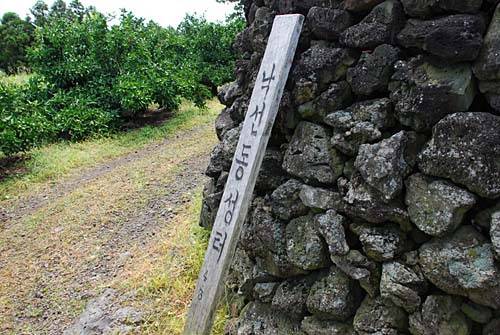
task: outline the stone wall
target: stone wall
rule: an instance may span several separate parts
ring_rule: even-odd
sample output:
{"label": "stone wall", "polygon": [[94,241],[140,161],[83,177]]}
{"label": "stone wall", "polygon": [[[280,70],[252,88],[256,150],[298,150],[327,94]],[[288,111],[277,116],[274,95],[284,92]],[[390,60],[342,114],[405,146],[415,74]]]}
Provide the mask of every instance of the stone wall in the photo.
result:
{"label": "stone wall", "polygon": [[498,1],[478,0],[307,0],[297,1],[249,0],[244,3],[249,26],[238,38],[234,47],[243,54],[236,67],[237,80],[223,88],[219,98],[226,107],[217,119],[216,130],[221,142],[213,151],[207,174],[212,179],[205,188],[201,224],[210,228],[216,213],[260,62],[275,14],[301,13],[307,16],[299,47],[256,189],[255,197],[244,228],[228,285],[236,318],[228,327],[228,334],[400,334],[429,335],[500,334],[500,7]]}

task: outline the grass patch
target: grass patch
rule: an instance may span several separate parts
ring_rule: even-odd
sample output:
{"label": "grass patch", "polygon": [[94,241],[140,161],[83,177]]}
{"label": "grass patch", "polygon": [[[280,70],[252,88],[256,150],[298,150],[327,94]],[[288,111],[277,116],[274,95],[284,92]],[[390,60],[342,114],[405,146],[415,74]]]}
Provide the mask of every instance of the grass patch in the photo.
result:
{"label": "grass patch", "polygon": [[[141,333],[146,334],[155,334],[174,335],[182,333],[188,308],[192,298],[199,272],[203,263],[205,253],[208,243],[210,232],[198,226],[202,201],[201,188],[195,194],[192,201],[185,208],[181,209],[179,214],[163,233],[160,244],[155,252],[161,259],[156,265],[146,266],[147,270],[141,273],[136,273],[129,284],[139,292],[140,300],[151,302],[143,308],[149,313]],[[229,314],[228,304],[222,304],[217,314],[212,334],[217,335],[222,335]]]}
{"label": "grass patch", "polygon": [[21,73],[14,75],[4,75],[6,74],[0,72],[0,81],[9,84],[24,84],[28,82],[28,81],[32,76],[32,74],[26,73]]}
{"label": "grass patch", "polygon": [[23,163],[25,172],[17,175],[9,176],[0,182],[0,200],[4,200],[14,198],[27,191],[33,192],[33,187],[43,182],[56,180],[67,175],[73,170],[79,168],[85,168],[130,153],[156,141],[161,140],[176,132],[211,123],[220,110],[221,106],[216,100],[208,101],[206,108],[199,108],[188,102],[183,103],[180,109],[175,113],[173,117],[160,126],[148,126],[127,132],[118,133],[107,137],[95,138],[80,142],[62,142],[35,149],[25,154],[25,159]]}

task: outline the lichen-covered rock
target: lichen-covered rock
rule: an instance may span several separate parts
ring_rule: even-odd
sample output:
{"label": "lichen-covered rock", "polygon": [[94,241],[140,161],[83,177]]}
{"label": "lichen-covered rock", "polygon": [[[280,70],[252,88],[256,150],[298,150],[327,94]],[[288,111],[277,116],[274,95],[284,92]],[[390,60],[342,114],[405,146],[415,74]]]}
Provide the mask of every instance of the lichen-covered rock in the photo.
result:
{"label": "lichen-covered rock", "polygon": [[217,190],[214,179],[210,179],[204,187],[203,192],[203,196],[202,207],[200,213],[200,226],[206,228],[211,228],[215,220],[220,202],[222,198],[223,192]]}
{"label": "lichen-covered rock", "polygon": [[295,278],[286,280],[280,284],[276,291],[272,301],[272,306],[275,310],[297,316],[303,316],[307,311],[306,302],[311,287],[314,281],[312,278],[305,277],[303,278]]}
{"label": "lichen-covered rock", "polygon": [[268,148],[265,153],[261,167],[256,182],[255,189],[259,192],[265,192],[270,191],[275,189],[279,186],[286,181],[287,177],[282,169],[283,158],[283,154],[280,150],[272,148]]}
{"label": "lichen-covered rock", "polygon": [[229,171],[232,161],[238,142],[241,130],[241,126],[227,131],[224,135],[222,140],[213,150],[210,157],[210,161],[206,171],[206,174],[211,177],[217,178],[221,173],[223,171]]}
{"label": "lichen-covered rock", "polygon": [[384,1],[385,0],[345,0],[343,4],[344,4],[344,8],[345,8],[350,11],[357,12],[365,11],[370,9]]}
{"label": "lichen-covered rock", "polygon": [[389,81],[393,71],[393,66],[400,56],[400,50],[397,48],[387,44],[384,44],[377,47],[371,52],[364,52],[361,56],[356,66],[349,68],[347,72],[347,80],[351,86],[354,93],[359,96],[370,96],[375,93],[380,92],[386,92]]}
{"label": "lichen-covered rock", "polygon": [[287,253],[289,261],[294,265],[304,270],[316,270],[328,266],[329,260],[327,248],[320,235],[319,230],[312,216],[304,216],[292,220],[286,227]]}
{"label": "lichen-covered rock", "polygon": [[226,282],[227,287],[231,288],[239,292],[237,293],[248,298],[252,297],[253,293],[253,288],[256,283],[269,281],[274,279],[273,277],[261,268],[250,258],[247,252],[241,248],[237,248],[231,264],[231,270]]}
{"label": "lichen-covered rock", "polygon": [[484,81],[495,81],[500,80],[500,64],[498,61],[498,54],[500,50],[500,6],[497,6],[493,17],[488,29],[486,36],[485,36],[483,45],[478,58],[474,65],[474,73],[479,80]]}
{"label": "lichen-covered rock", "polygon": [[289,314],[283,312],[272,310],[270,305],[257,302],[250,302],[244,309],[241,314],[238,324],[237,335],[305,335],[305,333],[300,330],[300,319],[291,317]]}
{"label": "lichen-covered rock", "polygon": [[237,81],[233,81],[224,85],[220,88],[217,96],[221,104],[228,106],[232,105],[233,103],[236,99],[237,98],[243,94],[242,88]]}
{"label": "lichen-covered rock", "polygon": [[406,237],[401,231],[398,226],[392,224],[388,224],[379,227],[366,224],[354,224],[349,227],[358,236],[363,248],[363,250],[369,258],[378,262],[382,262],[394,259],[404,251],[407,244]]}
{"label": "lichen-covered rock", "polygon": [[296,267],[288,260],[286,244],[287,244],[286,231],[286,224],[283,222],[274,218],[271,213],[271,208],[263,199],[257,198],[254,202],[253,209],[248,218],[241,233],[240,242],[243,249],[253,256],[257,258],[257,262],[265,271],[274,276],[279,277],[289,277],[304,273],[304,271]]}
{"label": "lichen-covered rock", "polygon": [[405,17],[402,5],[398,0],[387,0],[373,8],[369,15],[364,18],[360,23],[350,27],[343,32],[340,39],[346,46],[353,48],[366,49],[373,48],[384,43],[393,44],[396,35],[404,25]]}
{"label": "lichen-covered rock", "polygon": [[359,148],[362,144],[375,142],[382,137],[382,131],[394,126],[395,122],[393,115],[393,107],[390,99],[384,98],[380,99],[369,100],[356,103],[345,109],[332,112],[325,117],[324,122],[333,128],[333,136],[331,142],[333,146],[344,154],[351,156],[357,155]]}
{"label": "lichen-covered rock", "polygon": [[290,174],[300,178],[309,183],[314,183],[333,184],[342,173],[344,162],[343,157],[333,148],[329,142],[330,136],[329,132],[326,128],[319,125],[308,122],[302,122],[298,125],[284,157],[283,168]]}
{"label": "lichen-covered rock", "polygon": [[293,178],[277,188],[271,195],[271,204],[273,213],[280,219],[287,221],[300,216],[307,215],[308,209],[302,202],[299,197],[303,184]]}
{"label": "lichen-covered rock", "polygon": [[354,21],[350,13],[344,10],[320,7],[311,7],[307,16],[307,22],[311,33],[316,39],[332,41],[337,40],[340,34],[346,29],[354,23]]}
{"label": "lichen-covered rock", "polygon": [[487,307],[467,301],[464,301],[461,306],[461,310],[468,318],[477,323],[483,324],[487,324],[491,320],[492,316],[492,310]]}
{"label": "lichen-covered rock", "polygon": [[458,184],[464,185],[470,190],[483,197],[490,198],[496,198],[500,196],[500,167],[498,163],[500,159],[500,117],[487,113],[458,113],[450,115],[438,123],[434,129],[432,139],[426,146],[420,155],[418,165],[421,171],[429,175],[448,178]]}
{"label": "lichen-covered rock", "polygon": [[348,253],[350,249],[347,243],[346,238],[344,227],[347,226],[348,222],[346,218],[340,215],[333,210],[330,210],[323,214],[316,215],[314,219],[321,235],[327,243],[330,255],[344,255]]}
{"label": "lichen-covered rock", "polygon": [[384,263],[382,269],[382,273],[380,285],[380,293],[383,298],[391,300],[396,305],[411,313],[416,311],[420,307],[421,301],[420,295],[425,293],[428,287],[427,282],[421,271],[416,267],[411,267],[399,261],[394,261],[392,262]]}
{"label": "lichen-covered rock", "polygon": [[351,87],[345,80],[340,82],[331,84],[329,88],[313,100],[299,106],[298,111],[302,118],[314,121],[323,121],[327,113],[333,110],[341,109],[347,107],[352,101]]}
{"label": "lichen-covered rock", "polygon": [[491,226],[491,224],[492,216],[495,212],[500,211],[500,199],[497,203],[490,207],[485,208],[476,213],[474,217],[472,222],[477,225],[483,228],[484,230],[489,231]]}
{"label": "lichen-covered rock", "polygon": [[401,202],[398,199],[387,202],[379,195],[377,191],[371,188],[363,179],[359,173],[355,173],[348,184],[347,192],[344,196],[342,202],[337,209],[340,212],[354,218],[358,218],[373,223],[383,223],[387,221],[398,223],[405,232],[411,230],[409,223],[408,213]]}
{"label": "lichen-covered rock", "polygon": [[337,321],[331,320],[321,320],[314,316],[306,316],[302,322],[302,330],[308,335],[356,335],[353,328],[351,324],[347,323],[342,323]]}
{"label": "lichen-covered rock", "polygon": [[494,259],[491,243],[471,226],[462,226],[453,235],[443,238],[437,238],[423,245],[419,252],[419,262],[426,278],[436,286],[447,293],[464,296],[479,304],[495,308],[500,308],[500,270]]}
{"label": "lichen-covered rock", "polygon": [[491,222],[490,233],[493,246],[494,250],[496,254],[496,258],[500,261],[500,211],[496,211],[498,212],[494,212],[491,216]]}
{"label": "lichen-covered rock", "polygon": [[336,81],[344,77],[349,66],[351,66],[357,59],[357,54],[351,50],[338,48],[335,48],[325,43],[315,43],[306,51],[301,55],[292,73],[292,78],[301,78],[308,79],[317,84],[320,91],[324,90],[331,82]]}
{"label": "lichen-covered rock", "polygon": [[237,125],[231,117],[231,116],[230,112],[228,108],[225,108],[218,116],[216,119],[215,123],[215,127],[216,133],[220,141],[222,139],[224,135],[227,131],[236,127]]}
{"label": "lichen-covered rock", "polygon": [[367,292],[369,296],[374,297],[378,294],[379,290],[380,274],[380,269],[375,262],[371,261],[357,250],[350,250],[347,255],[339,256],[332,255],[331,258],[332,262],[348,276],[353,279],[359,281],[361,287]]}
{"label": "lichen-covered rock", "polygon": [[341,201],[340,194],[323,188],[308,186],[310,185],[303,185],[301,190],[299,196],[303,204],[307,207],[316,210],[326,210],[334,208],[338,206]]}
{"label": "lichen-covered rock", "polygon": [[465,316],[460,310],[461,302],[460,298],[449,296],[432,295],[427,298],[422,306],[422,310],[410,316],[410,331],[412,335],[470,335],[470,326]]}
{"label": "lichen-covered rock", "polygon": [[498,61],[498,56],[500,52],[500,4],[496,9],[484,40],[484,42],[478,58],[473,66],[474,73],[479,80],[481,80],[480,87],[481,92],[486,94],[488,101],[493,108],[498,111],[500,110],[500,64]]}
{"label": "lichen-covered rock", "polygon": [[476,197],[468,191],[462,189],[447,181],[433,179],[418,173],[409,177],[406,182],[407,189],[405,202],[408,207],[408,211],[411,221],[422,231],[431,236],[440,236],[451,233],[462,223],[464,215],[476,204]]}
{"label": "lichen-covered rock", "polygon": [[320,279],[311,287],[309,295],[307,299],[307,307],[309,312],[321,319],[330,319],[340,321],[345,321],[354,314],[361,301],[361,292],[358,284],[337,268],[334,266],[330,268],[328,275]]}
{"label": "lichen-covered rock", "polygon": [[404,184],[404,179],[411,171],[415,163],[418,148],[416,133],[402,131],[389,138],[381,141],[375,144],[367,144],[361,145],[354,166],[360,173],[366,183],[381,193],[386,200],[390,200],[396,198],[402,191]]}
{"label": "lichen-covered rock", "polygon": [[398,43],[407,48],[419,48],[426,51],[447,61],[459,62],[475,60],[478,56],[482,45],[483,39],[482,37],[485,30],[485,24],[483,18],[479,15],[452,15],[430,20],[420,20],[412,19],[408,20],[405,27],[398,35]]}
{"label": "lichen-covered rock", "polygon": [[428,130],[446,115],[455,112],[467,111],[472,104],[476,93],[472,72],[469,64],[433,64],[424,61],[420,56],[407,62],[399,61],[395,64],[396,71],[389,86],[391,93],[391,98],[395,103],[395,110],[397,117],[402,124],[418,131]]}
{"label": "lichen-covered rock", "polygon": [[275,293],[280,283],[276,282],[267,282],[265,283],[256,283],[253,289],[253,294],[254,298],[262,302],[267,303],[271,303]]}
{"label": "lichen-covered rock", "polygon": [[363,301],[354,318],[354,328],[358,335],[371,335],[375,334],[380,335],[397,335],[407,333],[408,325],[408,317],[404,310],[389,301],[385,301],[380,297],[374,298],[366,297],[364,301]]}

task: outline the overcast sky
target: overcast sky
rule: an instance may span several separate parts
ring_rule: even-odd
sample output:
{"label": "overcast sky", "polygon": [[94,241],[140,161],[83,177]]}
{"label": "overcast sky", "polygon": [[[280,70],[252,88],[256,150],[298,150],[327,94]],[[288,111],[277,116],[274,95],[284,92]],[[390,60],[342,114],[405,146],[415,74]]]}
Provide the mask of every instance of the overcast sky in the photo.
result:
{"label": "overcast sky", "polygon": [[[184,17],[186,13],[193,13],[204,14],[207,19],[211,21],[222,20],[232,11],[233,5],[218,4],[215,0],[79,0],[86,6],[93,5],[101,12],[114,14],[119,13],[121,7],[131,11],[136,15],[156,22],[163,26],[177,26]],[[22,17],[26,16],[36,0],[0,0],[0,15],[9,11],[18,13]],[[48,0],[49,7],[54,0]],[[65,0],[68,3],[72,0]]]}

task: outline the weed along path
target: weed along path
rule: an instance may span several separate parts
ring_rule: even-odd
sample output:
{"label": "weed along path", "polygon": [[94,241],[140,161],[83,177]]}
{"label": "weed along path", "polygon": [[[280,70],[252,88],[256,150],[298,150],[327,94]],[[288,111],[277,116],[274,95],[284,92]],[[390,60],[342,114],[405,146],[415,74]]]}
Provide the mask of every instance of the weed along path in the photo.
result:
{"label": "weed along path", "polygon": [[[201,199],[200,193],[205,180],[203,173],[207,165],[211,150],[217,140],[212,125],[220,105],[211,102],[209,109],[202,112],[176,116],[178,124],[161,136],[157,134],[135,146],[120,147],[103,160],[102,155],[79,160],[61,174],[47,178],[33,178],[22,181],[2,181],[4,200],[0,201],[1,215],[0,236],[0,334],[84,334],[115,333],[174,334],[180,332],[205,247],[207,233],[196,227]],[[137,135],[128,134],[127,143],[134,143],[134,136],[143,138],[144,134],[138,131]],[[90,141],[80,145],[92,152],[94,143]],[[105,145],[112,147],[114,141],[123,145],[124,140],[118,137]],[[16,197],[4,195],[17,192]]]}

